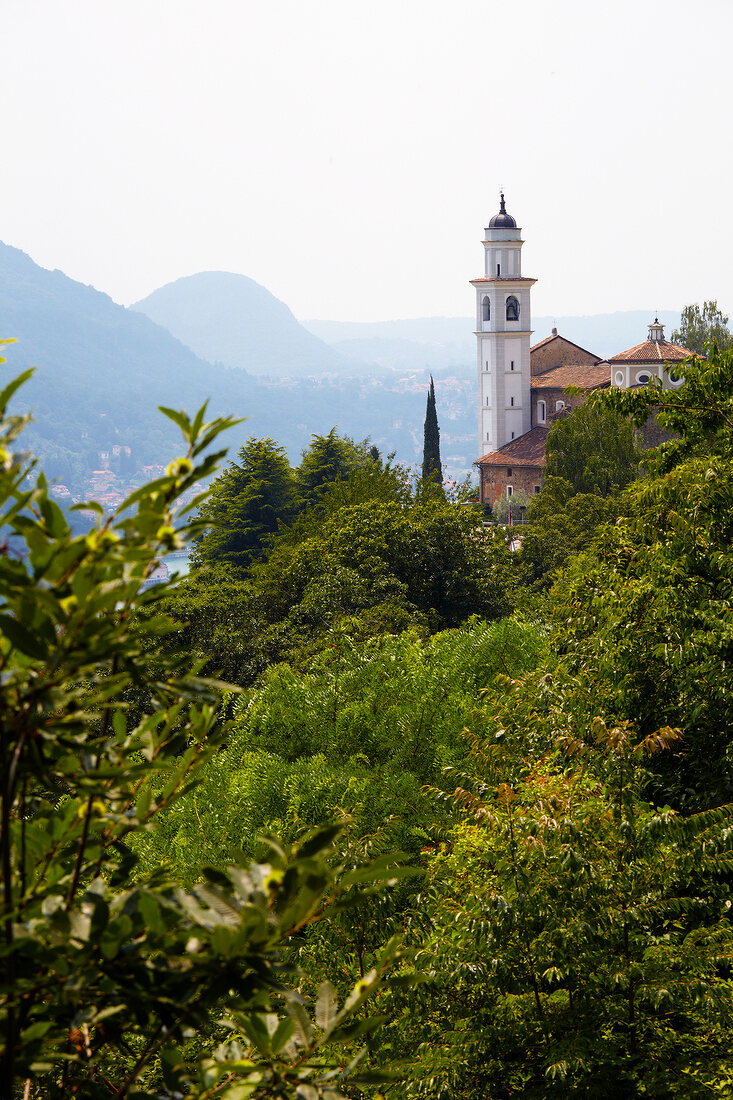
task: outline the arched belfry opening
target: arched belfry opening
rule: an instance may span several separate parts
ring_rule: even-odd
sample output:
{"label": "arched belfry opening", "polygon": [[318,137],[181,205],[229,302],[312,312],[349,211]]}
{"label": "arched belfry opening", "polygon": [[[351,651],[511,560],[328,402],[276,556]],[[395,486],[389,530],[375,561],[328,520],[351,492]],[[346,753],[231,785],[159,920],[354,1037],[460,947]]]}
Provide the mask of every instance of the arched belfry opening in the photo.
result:
{"label": "arched belfry opening", "polygon": [[490,311],[490,300],[487,294],[483,299],[482,306],[482,317],[483,321],[487,322],[491,320]]}
{"label": "arched belfry opening", "polygon": [[518,321],[519,319],[520,309],[519,300],[513,295],[509,295],[506,300],[506,321]]}

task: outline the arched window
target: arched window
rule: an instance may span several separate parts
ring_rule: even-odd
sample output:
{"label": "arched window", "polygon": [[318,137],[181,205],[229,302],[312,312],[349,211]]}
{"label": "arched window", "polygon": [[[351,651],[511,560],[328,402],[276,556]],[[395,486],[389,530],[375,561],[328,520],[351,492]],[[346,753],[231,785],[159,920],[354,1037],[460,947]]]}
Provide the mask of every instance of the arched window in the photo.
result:
{"label": "arched window", "polygon": [[546,402],[543,400],[539,400],[537,406],[537,411],[538,419],[539,423],[546,423]]}
{"label": "arched window", "polygon": [[558,412],[565,407],[565,404],[564,400],[558,400],[555,404],[555,411]]}
{"label": "arched window", "polygon": [[509,484],[506,488],[506,492],[507,498],[511,498],[513,494],[513,487]]}
{"label": "arched window", "polygon": [[520,310],[519,301],[515,296],[511,295],[506,299],[506,321],[518,321]]}
{"label": "arched window", "polygon": [[490,321],[490,300],[488,296],[484,296],[482,305],[483,307],[482,317],[483,321]]}

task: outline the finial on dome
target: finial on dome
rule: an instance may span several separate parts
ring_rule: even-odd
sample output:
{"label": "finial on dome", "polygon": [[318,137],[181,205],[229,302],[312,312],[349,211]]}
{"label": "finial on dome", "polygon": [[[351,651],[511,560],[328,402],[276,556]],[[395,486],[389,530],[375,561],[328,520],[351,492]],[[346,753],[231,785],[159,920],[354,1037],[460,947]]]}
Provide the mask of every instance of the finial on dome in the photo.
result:
{"label": "finial on dome", "polygon": [[489,229],[509,228],[516,229],[516,222],[514,218],[506,212],[505,199],[503,189],[500,192],[500,211],[490,219],[489,225]]}

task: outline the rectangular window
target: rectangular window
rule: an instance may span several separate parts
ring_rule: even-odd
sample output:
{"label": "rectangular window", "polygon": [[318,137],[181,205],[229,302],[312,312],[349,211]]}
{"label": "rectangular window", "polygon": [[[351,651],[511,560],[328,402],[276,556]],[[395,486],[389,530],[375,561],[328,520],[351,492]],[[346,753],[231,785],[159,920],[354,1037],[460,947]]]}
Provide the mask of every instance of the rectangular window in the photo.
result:
{"label": "rectangular window", "polygon": [[486,397],[486,405],[489,406],[490,402],[490,401],[489,397]]}
{"label": "rectangular window", "polygon": [[512,468],[507,468],[507,477],[511,477],[512,475]]}
{"label": "rectangular window", "polygon": [[514,406],[514,396],[510,397],[510,406]]}
{"label": "rectangular window", "polygon": [[540,492],[540,487],[539,485],[535,485],[534,488],[534,492],[535,494],[539,494]]}
{"label": "rectangular window", "polygon": [[513,430],[511,433],[511,438],[514,439],[515,437],[515,433]]}
{"label": "rectangular window", "polygon": [[510,363],[510,370],[513,371],[514,371],[515,367],[515,361],[512,360]]}
{"label": "rectangular window", "polygon": [[485,362],[485,370],[488,371],[489,369],[489,362],[487,359]]}
{"label": "rectangular window", "polygon": [[496,271],[497,277],[500,277],[501,267],[500,263],[497,263],[497,273]]}

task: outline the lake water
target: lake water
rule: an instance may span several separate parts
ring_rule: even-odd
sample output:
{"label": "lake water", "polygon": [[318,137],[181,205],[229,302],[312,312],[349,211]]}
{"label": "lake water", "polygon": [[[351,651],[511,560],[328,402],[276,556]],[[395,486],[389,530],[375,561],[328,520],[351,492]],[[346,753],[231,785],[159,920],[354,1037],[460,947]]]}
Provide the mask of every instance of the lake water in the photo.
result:
{"label": "lake water", "polygon": [[165,561],[169,571],[170,575],[176,574],[180,577],[184,576],[189,572],[190,564],[188,553],[174,553],[166,557]]}

